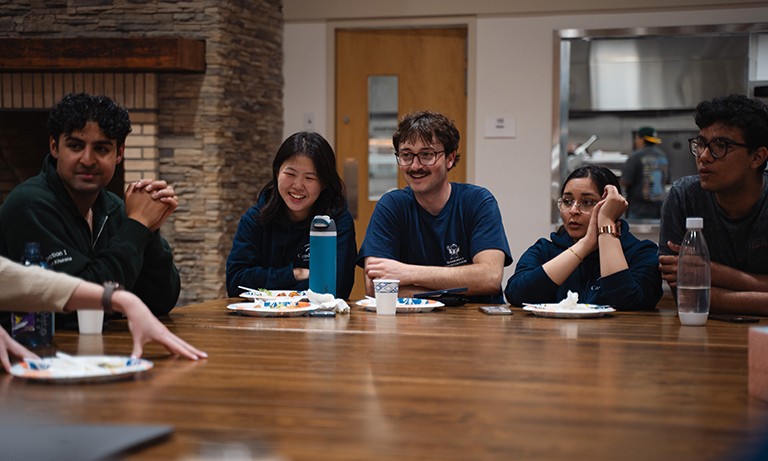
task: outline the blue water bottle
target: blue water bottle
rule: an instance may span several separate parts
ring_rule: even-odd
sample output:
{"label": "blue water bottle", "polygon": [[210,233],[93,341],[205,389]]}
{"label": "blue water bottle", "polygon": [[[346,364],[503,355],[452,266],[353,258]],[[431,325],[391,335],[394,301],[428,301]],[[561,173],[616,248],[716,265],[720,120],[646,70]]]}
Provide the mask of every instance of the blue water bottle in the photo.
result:
{"label": "blue water bottle", "polygon": [[[49,346],[52,341],[54,333],[54,312],[25,312],[12,314],[12,325],[11,329],[13,338],[21,344],[31,348],[42,346]],[[41,255],[39,243],[35,242],[28,242],[25,246],[24,253],[22,257],[21,263],[26,266],[36,265],[48,269],[48,265]]]}
{"label": "blue water bottle", "polygon": [[319,215],[314,217],[311,224],[310,233],[309,289],[317,293],[330,293],[335,297],[337,292],[336,288],[337,248],[337,234],[334,220],[326,215]]}

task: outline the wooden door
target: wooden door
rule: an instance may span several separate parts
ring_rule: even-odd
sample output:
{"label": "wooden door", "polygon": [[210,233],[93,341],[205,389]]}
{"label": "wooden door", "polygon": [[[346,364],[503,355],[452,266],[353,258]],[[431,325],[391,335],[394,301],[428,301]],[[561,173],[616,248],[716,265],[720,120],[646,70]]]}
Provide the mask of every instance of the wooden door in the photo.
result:
{"label": "wooden door", "polygon": [[[385,165],[375,165],[369,159],[369,122],[369,88],[371,77],[392,76],[396,82],[396,105],[391,101],[397,112],[395,123],[407,113],[418,110],[429,110],[443,113],[454,121],[462,137],[466,132],[466,118],[467,28],[445,28],[362,30],[336,30],[336,101],[335,140],[340,169],[348,188],[348,198],[355,218],[358,246],[362,243],[370,216],[376,204],[376,196],[372,197],[369,188],[374,168],[389,167],[386,161],[396,165],[390,131],[388,146],[385,138],[379,139],[378,151],[390,154],[390,160],[384,155],[373,156]],[[354,301],[365,296],[362,270],[357,268],[355,286],[351,297]],[[451,181],[462,182],[466,181],[466,162],[461,160],[449,175]],[[398,171],[395,175],[398,187],[405,187],[404,180]],[[459,153],[465,156],[465,143],[463,138],[459,146]]]}

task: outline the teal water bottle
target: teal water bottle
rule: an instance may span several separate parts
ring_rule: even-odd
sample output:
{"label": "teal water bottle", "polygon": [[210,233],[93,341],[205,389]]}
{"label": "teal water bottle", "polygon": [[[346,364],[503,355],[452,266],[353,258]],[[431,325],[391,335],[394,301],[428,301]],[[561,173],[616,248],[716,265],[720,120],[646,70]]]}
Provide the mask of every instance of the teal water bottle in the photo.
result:
{"label": "teal water bottle", "polygon": [[330,293],[335,297],[337,292],[336,285],[337,252],[336,247],[337,234],[334,220],[325,215],[319,215],[314,217],[311,224],[310,233],[309,289],[317,293]]}
{"label": "teal water bottle", "polygon": [[[50,346],[54,335],[54,312],[24,312],[12,314],[12,337],[17,341],[28,348],[32,348],[44,346]],[[36,265],[48,269],[48,265],[42,256],[39,243],[35,242],[26,243],[21,263],[26,266]]]}

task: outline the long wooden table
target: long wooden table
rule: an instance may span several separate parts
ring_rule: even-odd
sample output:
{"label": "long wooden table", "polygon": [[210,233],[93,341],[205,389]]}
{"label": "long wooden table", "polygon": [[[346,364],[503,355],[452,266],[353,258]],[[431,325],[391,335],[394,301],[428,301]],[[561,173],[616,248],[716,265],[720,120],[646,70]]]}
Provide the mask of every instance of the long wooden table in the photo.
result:
{"label": "long wooden table", "polygon": [[[128,455],[127,460],[223,459],[225,453],[251,453],[253,459],[320,460],[727,460],[756,447],[768,423],[768,404],[747,395],[747,325],[710,321],[703,327],[681,327],[673,310],[617,314],[597,319],[555,319],[535,317],[515,307],[513,316],[486,316],[474,306],[444,308],[428,313],[382,317],[353,305],[351,314],[328,318],[258,318],[233,315],[225,309],[232,299],[206,302],[175,309],[167,323],[172,330],[211,355],[199,363],[168,357],[158,345],[148,347],[145,356],[155,362],[155,368],[134,380],[101,384],[41,385],[4,375],[0,376],[0,397],[6,409],[11,404],[28,415],[71,423],[171,424],[176,431],[169,439]],[[103,336],[79,336],[73,332],[59,332],[54,340],[59,349],[72,354],[130,354],[130,339],[124,322],[112,322]]]}

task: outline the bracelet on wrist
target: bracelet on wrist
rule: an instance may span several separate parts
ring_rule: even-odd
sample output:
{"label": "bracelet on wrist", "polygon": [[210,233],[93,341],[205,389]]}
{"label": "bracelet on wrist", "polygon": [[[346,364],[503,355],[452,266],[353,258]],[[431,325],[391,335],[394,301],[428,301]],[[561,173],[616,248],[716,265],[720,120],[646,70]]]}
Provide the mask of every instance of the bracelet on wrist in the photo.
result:
{"label": "bracelet on wrist", "polygon": [[583,262],[583,258],[574,250],[573,249],[572,247],[568,247],[568,250],[576,256],[580,262]]}
{"label": "bracelet on wrist", "polygon": [[618,237],[618,233],[617,229],[615,225],[611,224],[612,225],[600,226],[598,229],[598,235],[609,234],[615,237]]}

